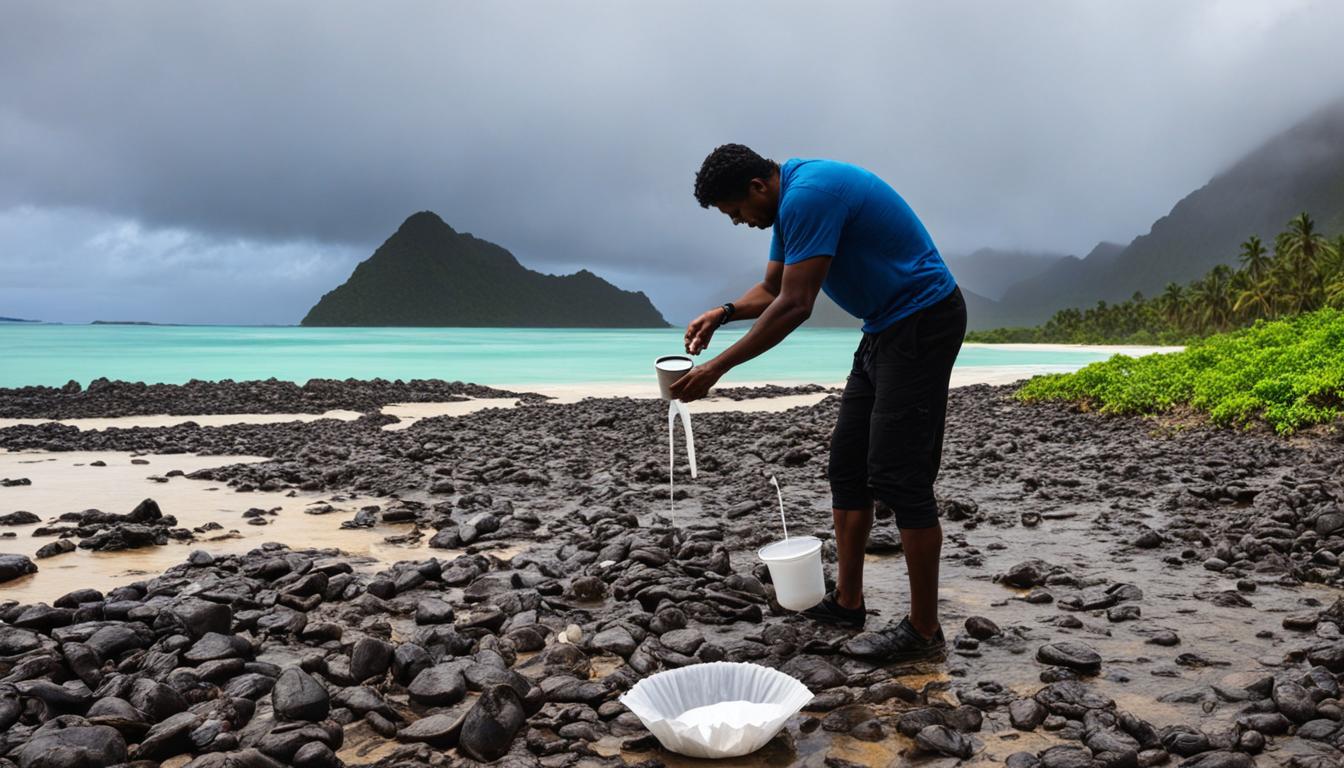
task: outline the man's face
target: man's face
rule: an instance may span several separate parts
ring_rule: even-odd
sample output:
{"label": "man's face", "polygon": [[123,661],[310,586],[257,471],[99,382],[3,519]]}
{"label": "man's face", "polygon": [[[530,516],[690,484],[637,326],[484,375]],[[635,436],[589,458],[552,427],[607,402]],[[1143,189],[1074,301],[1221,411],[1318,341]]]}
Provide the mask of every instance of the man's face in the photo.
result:
{"label": "man's face", "polygon": [[769,188],[763,179],[753,179],[745,196],[738,200],[720,202],[715,206],[731,219],[734,225],[743,224],[756,228],[767,229],[773,225],[776,215],[776,203],[769,193]]}

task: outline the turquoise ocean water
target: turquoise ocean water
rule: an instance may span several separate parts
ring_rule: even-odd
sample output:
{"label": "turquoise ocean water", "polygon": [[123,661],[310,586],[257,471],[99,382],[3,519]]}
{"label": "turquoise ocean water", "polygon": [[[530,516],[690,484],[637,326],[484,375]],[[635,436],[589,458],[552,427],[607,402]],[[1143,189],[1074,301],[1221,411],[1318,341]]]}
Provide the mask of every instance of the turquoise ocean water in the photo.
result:
{"label": "turquoise ocean water", "polygon": [[[0,386],[59,385],[73,379],[84,385],[96,377],[153,383],[182,383],[190,379],[284,379],[302,383],[311,378],[442,378],[496,386],[588,383],[639,383],[651,380],[654,357],[681,352],[682,329],[314,328],[291,326],[159,326],[16,324],[0,323]],[[731,372],[720,384],[727,386],[737,382],[840,382],[845,378],[860,335],[856,329],[800,329],[773,350]],[[1069,370],[1109,356],[1083,350],[1010,349],[970,344],[961,351],[958,367],[1030,366],[1048,370]],[[730,327],[717,333],[707,354],[723,348],[747,329]]]}

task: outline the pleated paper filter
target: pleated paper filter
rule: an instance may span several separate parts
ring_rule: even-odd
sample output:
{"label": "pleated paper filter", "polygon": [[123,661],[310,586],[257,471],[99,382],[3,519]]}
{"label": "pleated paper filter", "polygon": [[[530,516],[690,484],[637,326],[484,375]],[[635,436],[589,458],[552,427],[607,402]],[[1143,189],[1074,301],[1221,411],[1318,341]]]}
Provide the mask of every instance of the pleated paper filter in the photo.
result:
{"label": "pleated paper filter", "polygon": [[790,718],[812,699],[812,694],[800,681],[784,673],[752,663],[714,662],[693,665],[656,674],[642,680],[619,700],[635,713],[666,749],[686,756],[702,758],[722,758],[746,755],[759,749],[772,739]]}

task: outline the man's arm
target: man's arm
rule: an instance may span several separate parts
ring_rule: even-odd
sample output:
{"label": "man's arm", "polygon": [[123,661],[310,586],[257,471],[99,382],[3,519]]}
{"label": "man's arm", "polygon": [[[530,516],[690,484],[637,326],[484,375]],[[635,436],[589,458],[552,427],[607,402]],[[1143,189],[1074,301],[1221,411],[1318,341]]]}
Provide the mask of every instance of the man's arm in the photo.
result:
{"label": "man's arm", "polygon": [[772,261],[768,263],[765,279],[751,288],[733,303],[734,307],[733,320],[758,318],[780,294],[784,267],[782,262]]}
{"label": "man's arm", "polygon": [[776,345],[810,316],[816,297],[825,278],[831,260],[831,256],[816,256],[781,269],[782,274],[779,293],[765,308],[758,320],[744,336],[713,359],[693,369],[672,384],[671,393],[674,398],[687,402],[703,397],[719,378],[731,368],[755,357]]}
{"label": "man's arm", "polygon": [[[778,295],[781,289],[783,263],[772,261],[768,263],[765,279],[746,291],[743,295],[733,302],[734,311],[731,319],[750,319],[759,317]],[[698,354],[707,347],[712,336],[723,320],[723,308],[717,307],[703,313],[689,324],[685,336],[685,347],[690,354]]]}
{"label": "man's arm", "polygon": [[718,367],[724,372],[765,352],[777,344],[809,318],[831,261],[831,256],[816,256],[790,266],[781,266],[780,292],[759,315],[759,319],[743,337],[706,364]]}

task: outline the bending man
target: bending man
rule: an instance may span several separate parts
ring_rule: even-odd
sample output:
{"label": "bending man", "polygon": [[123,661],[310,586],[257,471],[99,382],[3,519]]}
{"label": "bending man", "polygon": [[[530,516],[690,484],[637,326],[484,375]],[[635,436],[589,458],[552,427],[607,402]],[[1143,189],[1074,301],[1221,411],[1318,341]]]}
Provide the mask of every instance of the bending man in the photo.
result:
{"label": "bending man", "polygon": [[901,536],[910,585],[910,611],[901,622],[883,629],[884,660],[892,662],[943,657],[946,643],[937,618],[938,574],[942,537],[933,490],[940,463],[950,374],[965,332],[966,316],[962,294],[922,223],[902,198],[878,176],[857,166],[828,160],[790,159],[781,166],[741,145],[729,144],[716,148],[705,160],[695,179],[695,197],[702,207],[715,207],[737,224],[774,229],[765,279],[735,301],[706,312],[688,324],[685,341],[688,354],[703,352],[717,327],[730,320],[757,318],[748,333],[712,359],[697,366],[673,385],[673,396],[687,402],[704,396],[725,372],[775,346],[809,317],[818,292],[823,291],[840,307],[864,322],[832,437],[828,469],[839,563],[835,590],[804,614],[818,621],[856,629],[864,626],[863,559],[877,499],[892,510]]}

